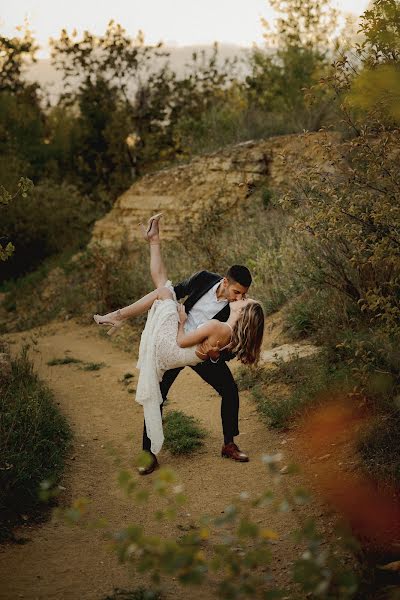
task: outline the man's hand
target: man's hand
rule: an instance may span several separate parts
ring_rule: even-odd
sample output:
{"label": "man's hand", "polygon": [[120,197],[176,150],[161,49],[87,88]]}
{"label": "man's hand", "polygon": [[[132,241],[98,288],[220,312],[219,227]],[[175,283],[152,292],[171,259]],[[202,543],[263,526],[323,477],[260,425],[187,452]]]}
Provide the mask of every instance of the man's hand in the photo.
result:
{"label": "man's hand", "polygon": [[203,355],[208,355],[210,359],[215,361],[219,359],[220,353],[220,342],[219,340],[217,341],[215,346],[212,346],[209,341],[210,340],[204,340],[200,346],[199,349],[200,353],[205,354]]}
{"label": "man's hand", "polygon": [[184,305],[180,303],[179,305],[178,303],[178,314],[179,322],[182,326],[185,323],[188,317],[186,313],[186,311]]}

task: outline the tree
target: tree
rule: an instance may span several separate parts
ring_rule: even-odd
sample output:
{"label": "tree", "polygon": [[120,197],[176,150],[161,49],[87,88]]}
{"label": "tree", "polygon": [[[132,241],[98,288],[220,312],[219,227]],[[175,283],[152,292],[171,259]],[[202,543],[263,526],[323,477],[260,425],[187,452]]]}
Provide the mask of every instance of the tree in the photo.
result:
{"label": "tree", "polygon": [[18,31],[23,31],[23,37],[18,37],[8,38],[4,36],[0,36],[0,93],[4,91],[15,93],[25,92],[29,90],[33,92],[37,89],[37,84],[28,84],[22,77],[25,66],[31,62],[36,62],[35,54],[38,48],[35,43],[31,33],[26,25],[25,28],[18,27]]}
{"label": "tree", "polygon": [[23,173],[27,176],[32,177],[36,168],[40,168],[43,164],[44,119],[39,100],[37,84],[27,83],[23,76],[24,69],[30,62],[35,61],[35,55],[37,48],[29,30],[26,26],[21,37],[8,38],[0,35],[0,181],[7,189],[16,186],[18,181],[18,173]]}
{"label": "tree", "polygon": [[348,98],[349,105],[369,114],[369,120],[378,121],[384,120],[388,124],[399,124],[400,120],[400,2],[396,0],[376,0],[363,15],[361,21],[361,30],[364,38],[357,48],[357,53],[360,59],[360,67],[352,70],[358,75],[351,79],[351,92]]}
{"label": "tree", "polygon": [[[26,178],[20,178],[18,184],[17,191],[13,195],[4,188],[4,186],[0,185],[0,205],[6,206],[7,205],[14,200],[19,196],[26,198],[28,194],[32,189],[33,185],[32,181]],[[5,261],[12,256],[15,249],[13,244],[6,236],[0,238],[0,261]]]}
{"label": "tree", "polygon": [[[398,37],[393,33],[399,30],[400,2],[392,0],[376,0],[364,14],[361,23],[361,32],[365,34],[362,44],[358,46],[358,59],[354,66],[347,57],[335,63],[333,75],[326,79],[326,85],[331,87],[340,100],[343,120],[348,126],[348,140],[337,153],[328,138],[322,144],[331,166],[329,173],[320,165],[308,165],[307,169],[297,175],[294,189],[289,193],[290,203],[296,210],[298,231],[310,230],[313,235],[305,239],[305,247],[315,257],[312,274],[314,286],[335,288],[341,295],[350,299],[353,305],[371,326],[384,328],[394,339],[399,335],[400,299],[400,182],[398,166],[400,151],[398,132],[399,115],[391,94],[383,92],[389,80],[384,78],[389,73],[398,77],[399,67]],[[360,89],[366,93],[366,97],[359,97]]]}
{"label": "tree", "polygon": [[130,39],[120,25],[110,21],[104,36],[96,36],[85,30],[82,40],[77,40],[76,31],[70,37],[64,29],[59,40],[52,40],[52,59],[56,68],[63,71],[66,90],[62,97],[61,103],[74,109],[77,113],[79,136],[77,143],[78,154],[75,165],[87,191],[99,184],[112,194],[118,194],[129,185],[135,173],[135,162],[127,142],[134,129],[134,116],[132,112],[132,101],[145,75],[149,70],[150,60],[165,55],[159,50],[160,44],[154,47],[145,45],[143,35],[140,31],[135,39]]}
{"label": "tree", "polygon": [[325,73],[332,58],[333,35],[337,24],[338,13],[329,7],[328,0],[271,0],[270,5],[282,15],[276,20],[276,31],[272,33],[266,21],[262,20],[265,31],[264,35],[267,45],[267,50],[255,49],[250,58],[251,73],[246,79],[246,86],[251,101],[268,112],[286,114],[291,130],[308,129],[315,130],[320,128],[329,111],[331,98],[324,90],[315,93],[312,110],[307,104],[303,90],[314,87]]}

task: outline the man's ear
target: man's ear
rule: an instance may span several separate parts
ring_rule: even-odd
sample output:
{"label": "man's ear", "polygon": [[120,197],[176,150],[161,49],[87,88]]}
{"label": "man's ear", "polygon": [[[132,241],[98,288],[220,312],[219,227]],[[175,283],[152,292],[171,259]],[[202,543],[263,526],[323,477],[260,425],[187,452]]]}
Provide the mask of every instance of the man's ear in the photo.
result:
{"label": "man's ear", "polygon": [[223,284],[224,288],[227,288],[229,284],[229,281],[226,276],[225,278],[224,276],[223,280]]}

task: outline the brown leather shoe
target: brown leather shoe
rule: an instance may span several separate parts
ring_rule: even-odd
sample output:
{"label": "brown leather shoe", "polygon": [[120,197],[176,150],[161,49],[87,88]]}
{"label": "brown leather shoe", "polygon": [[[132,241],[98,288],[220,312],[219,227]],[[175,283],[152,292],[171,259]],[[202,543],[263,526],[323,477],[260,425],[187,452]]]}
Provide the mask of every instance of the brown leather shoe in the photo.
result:
{"label": "brown leather shoe", "polygon": [[232,459],[236,461],[243,462],[249,462],[249,457],[243,452],[242,452],[234,442],[230,442],[222,447],[221,456],[223,457]]}
{"label": "brown leather shoe", "polygon": [[138,467],[138,471],[140,475],[146,475],[150,474],[160,466],[156,457],[153,453],[149,452],[151,463],[146,466],[142,466]]}

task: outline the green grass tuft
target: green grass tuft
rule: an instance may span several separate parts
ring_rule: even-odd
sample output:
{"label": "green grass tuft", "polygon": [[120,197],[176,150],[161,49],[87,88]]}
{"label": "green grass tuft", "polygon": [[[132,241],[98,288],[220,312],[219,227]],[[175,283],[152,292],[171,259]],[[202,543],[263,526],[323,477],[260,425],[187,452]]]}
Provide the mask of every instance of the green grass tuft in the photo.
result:
{"label": "green grass tuft", "polygon": [[163,597],[160,592],[154,591],[141,587],[131,590],[125,590],[116,588],[111,595],[107,595],[103,600],[162,600]]}
{"label": "green grass tuft", "polygon": [[75,364],[82,363],[81,359],[77,359],[72,357],[67,357],[67,356],[63,358],[56,358],[49,361],[47,363],[48,366],[53,366],[69,364]]}
{"label": "green grass tuft", "polygon": [[56,366],[70,364],[81,364],[80,369],[86,371],[97,371],[106,366],[105,363],[86,362],[75,358],[67,356],[63,358],[56,358],[49,361],[47,363],[48,366]]}
{"label": "green grass tuft", "polygon": [[165,446],[173,455],[188,454],[193,452],[203,445],[203,439],[206,435],[205,431],[201,428],[193,417],[186,415],[180,411],[172,411],[165,416],[164,423]]}
{"label": "green grass tuft", "polygon": [[84,366],[80,367],[82,370],[87,371],[96,371],[106,366],[105,363],[95,363],[91,362],[93,363],[86,363]]}

